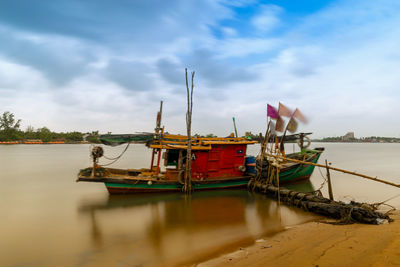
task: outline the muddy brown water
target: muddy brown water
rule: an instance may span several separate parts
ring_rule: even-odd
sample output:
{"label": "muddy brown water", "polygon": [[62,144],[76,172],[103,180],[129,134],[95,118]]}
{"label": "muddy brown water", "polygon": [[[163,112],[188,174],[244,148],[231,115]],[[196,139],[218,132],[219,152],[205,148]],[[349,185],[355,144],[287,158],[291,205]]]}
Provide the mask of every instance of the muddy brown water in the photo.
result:
{"label": "muddy brown water", "polygon": [[[195,192],[190,198],[180,194],[161,194],[121,196],[109,196],[103,184],[75,182],[77,172],[90,164],[89,145],[0,145],[0,210],[2,214],[0,222],[0,266],[144,266],[179,265],[203,260],[242,246],[247,246],[266,235],[271,235],[293,225],[316,219],[313,215],[291,207],[278,206],[276,202],[260,195],[241,190]],[[327,148],[319,162],[324,162],[326,157],[334,166],[382,178],[400,184],[400,144],[331,144],[316,143],[312,145]],[[400,194],[400,189],[339,173],[332,172],[334,196],[338,199],[378,202]],[[152,156],[144,145],[131,145],[124,156],[114,166],[129,168],[147,167]],[[296,184],[293,189],[309,191],[320,187],[326,170],[315,169],[310,183]],[[117,156],[123,147],[106,148],[106,156]],[[400,207],[400,197],[387,202],[393,206]],[[249,147],[248,154],[257,154],[258,146]],[[289,144],[286,151],[292,152],[293,146]],[[321,192],[327,195],[326,185]]]}

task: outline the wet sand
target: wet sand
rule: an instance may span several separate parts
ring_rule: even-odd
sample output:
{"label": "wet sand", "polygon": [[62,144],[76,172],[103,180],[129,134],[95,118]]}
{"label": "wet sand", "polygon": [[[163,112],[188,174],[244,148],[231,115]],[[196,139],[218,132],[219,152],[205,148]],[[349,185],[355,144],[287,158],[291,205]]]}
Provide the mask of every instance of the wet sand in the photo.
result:
{"label": "wet sand", "polygon": [[400,266],[400,211],[396,211],[391,217],[395,220],[392,223],[380,225],[365,225],[361,224],[343,225],[334,225],[317,222],[311,222],[296,226],[275,235],[258,240],[252,246],[246,247],[199,264],[198,266],[219,266],[223,265],[236,266]]}

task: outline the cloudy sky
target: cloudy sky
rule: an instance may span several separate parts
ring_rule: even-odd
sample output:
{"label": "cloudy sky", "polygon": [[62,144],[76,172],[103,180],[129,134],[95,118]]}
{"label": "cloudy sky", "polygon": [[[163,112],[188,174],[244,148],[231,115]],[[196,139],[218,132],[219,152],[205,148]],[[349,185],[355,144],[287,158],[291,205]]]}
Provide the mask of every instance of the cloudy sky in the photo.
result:
{"label": "cloudy sky", "polygon": [[299,130],[312,131],[315,137],[344,135],[348,131],[354,131],[357,137],[375,135],[400,137],[400,2],[396,0],[319,0],[297,1],[284,0],[264,1],[240,0],[172,0],[168,1],[144,0],[85,0],[2,0],[0,4],[0,112],[10,111],[23,120],[22,129],[30,125],[36,128],[45,126],[55,131],[92,131],[123,133],[153,130],[160,99],[164,101],[163,123],[169,132],[185,133],[186,92],[184,70],[196,71],[192,129],[194,133],[225,135],[233,131],[232,116],[236,117],[239,133],[264,131],[266,127],[266,104],[278,105],[279,101],[291,108],[299,108],[310,120],[309,124],[301,126]]}

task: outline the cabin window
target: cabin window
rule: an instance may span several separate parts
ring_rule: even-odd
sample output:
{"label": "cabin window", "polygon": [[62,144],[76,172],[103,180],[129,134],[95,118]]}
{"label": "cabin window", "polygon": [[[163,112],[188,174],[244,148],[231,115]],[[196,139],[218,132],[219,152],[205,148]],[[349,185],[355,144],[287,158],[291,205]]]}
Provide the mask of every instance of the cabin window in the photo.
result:
{"label": "cabin window", "polygon": [[166,166],[173,166],[177,167],[178,165],[179,154],[179,150],[168,150],[167,152],[165,162],[166,160]]}

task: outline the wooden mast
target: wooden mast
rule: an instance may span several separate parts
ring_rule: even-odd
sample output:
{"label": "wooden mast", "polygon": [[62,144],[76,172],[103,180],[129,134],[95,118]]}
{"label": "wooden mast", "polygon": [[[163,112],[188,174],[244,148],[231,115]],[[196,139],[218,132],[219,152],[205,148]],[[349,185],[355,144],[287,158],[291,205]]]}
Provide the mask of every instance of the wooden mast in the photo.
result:
{"label": "wooden mast", "polygon": [[[155,134],[159,141],[161,145],[161,137],[160,133],[161,127],[162,111],[163,101],[160,101],[160,110],[157,114],[156,123]],[[159,148],[158,151],[158,155],[156,172],[156,176],[158,176],[159,172],[159,167],[161,155],[161,148]],[[153,149],[152,154],[151,164],[150,169],[152,172],[153,168],[155,153],[156,149]]]}
{"label": "wooden mast", "polygon": [[236,126],[235,117],[232,117],[233,121],[234,129],[235,133],[235,137],[238,138],[238,135]]}

